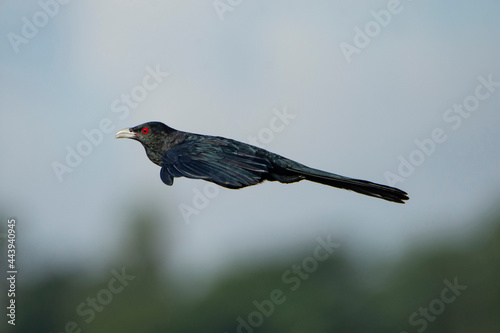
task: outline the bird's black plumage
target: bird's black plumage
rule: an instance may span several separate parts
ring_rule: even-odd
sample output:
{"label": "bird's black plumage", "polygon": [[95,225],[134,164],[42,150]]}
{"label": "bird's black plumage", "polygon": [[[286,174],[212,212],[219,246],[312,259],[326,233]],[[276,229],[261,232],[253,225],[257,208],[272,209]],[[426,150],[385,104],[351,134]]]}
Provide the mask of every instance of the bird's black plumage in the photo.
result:
{"label": "bird's black plumage", "polygon": [[160,175],[163,182],[168,185],[172,185],[175,177],[183,177],[206,180],[227,188],[236,189],[257,184],[266,180],[284,183],[293,183],[304,179],[331,186],[350,190],[370,196],[381,198],[390,201],[401,203],[408,199],[407,193],[399,189],[363,180],[350,178],[311,168],[299,163],[255,146],[234,140],[221,137],[195,134],[176,130],[160,122],[150,122],[128,129],[121,130],[116,134],[116,138],[130,138],[138,141],[143,145],[150,160],[161,167]]}

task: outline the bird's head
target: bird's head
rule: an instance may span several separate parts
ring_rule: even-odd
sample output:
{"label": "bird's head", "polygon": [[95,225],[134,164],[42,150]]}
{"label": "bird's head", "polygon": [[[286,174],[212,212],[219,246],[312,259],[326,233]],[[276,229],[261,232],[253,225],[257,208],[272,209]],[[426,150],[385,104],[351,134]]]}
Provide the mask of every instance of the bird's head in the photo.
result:
{"label": "bird's head", "polygon": [[160,122],[149,122],[130,128],[121,130],[116,133],[115,138],[129,138],[140,142],[144,147],[149,158],[156,164],[160,164],[162,154],[168,149],[168,145],[171,140],[169,134],[177,131]]}
{"label": "bird's head", "polygon": [[149,145],[149,144],[163,141],[168,133],[172,131],[172,129],[166,125],[160,122],[149,122],[130,128],[121,130],[116,133],[115,138],[127,138],[136,140],[140,142],[144,145]]}

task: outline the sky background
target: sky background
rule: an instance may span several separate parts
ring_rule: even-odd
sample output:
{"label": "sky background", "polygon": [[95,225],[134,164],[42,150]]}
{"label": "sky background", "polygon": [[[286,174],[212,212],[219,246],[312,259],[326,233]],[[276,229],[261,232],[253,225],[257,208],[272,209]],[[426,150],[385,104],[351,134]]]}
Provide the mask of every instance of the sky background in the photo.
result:
{"label": "sky background", "polygon": [[[213,1],[73,1],[55,6],[51,3],[52,17],[40,13],[43,9],[38,1],[0,2],[0,72],[1,208],[3,219],[18,218],[19,261],[25,276],[37,278],[68,267],[81,266],[91,274],[103,269],[125,239],[131,213],[145,208],[158,213],[164,223],[157,238],[168,240],[158,251],[172,264],[164,270],[180,280],[194,278],[209,280],[240,261],[266,261],[295,252],[315,242],[316,238],[329,233],[339,240],[346,254],[368,263],[375,258],[398,258],[415,245],[430,246],[437,242],[455,241],[485,226],[469,222],[490,213],[500,199],[500,86],[455,128],[443,118],[448,109],[474,95],[480,76],[500,83],[500,3],[496,1],[400,1],[399,10],[349,61],[342,52],[341,43],[355,44],[356,27],[373,26],[373,13],[387,9],[389,1],[234,1],[230,11],[218,12]],[[173,187],[164,186],[159,177],[159,168],[150,162],[138,142],[114,139],[116,131],[155,119],[183,131],[223,136],[247,142],[249,137],[267,134],[278,110],[295,116],[261,146],[312,167],[388,185],[387,172],[397,174],[401,159],[419,155],[415,140],[428,140],[437,128],[447,137],[403,181],[393,184],[409,193],[410,202],[400,205],[308,182],[285,185],[271,182],[237,191],[220,188],[187,223],[178,207],[194,206],[195,193],[206,191],[208,182],[177,178]],[[104,118],[114,129],[104,135],[83,160],[60,180],[53,169],[54,162],[65,164],[69,148],[75,150],[86,138],[83,132],[97,129]],[[125,114],[120,97],[138,90],[150,69],[170,74]],[[23,38],[23,25],[41,19],[37,32],[20,44],[12,44],[13,33]]]}

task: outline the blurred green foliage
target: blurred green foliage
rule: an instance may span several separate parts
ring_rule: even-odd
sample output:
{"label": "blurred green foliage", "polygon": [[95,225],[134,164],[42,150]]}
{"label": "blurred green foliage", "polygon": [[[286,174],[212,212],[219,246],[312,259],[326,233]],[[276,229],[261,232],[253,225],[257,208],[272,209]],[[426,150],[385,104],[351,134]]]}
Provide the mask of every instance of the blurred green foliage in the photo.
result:
{"label": "blurred green foliage", "polygon": [[[372,332],[440,332],[500,332],[500,215],[492,219],[487,233],[472,236],[469,240],[439,248],[414,250],[396,263],[381,263],[371,268],[360,268],[348,260],[342,251],[335,252],[324,261],[318,262],[317,269],[299,279],[300,285],[287,281],[282,275],[312,255],[314,249],[288,261],[263,267],[241,267],[217,282],[209,292],[198,298],[186,298],[177,286],[159,273],[159,266],[151,242],[157,222],[155,217],[138,214],[130,232],[132,243],[122,252],[128,254],[109,265],[109,271],[90,281],[82,281],[82,272],[54,276],[34,285],[19,288],[16,332],[108,332],[142,332],[229,332]],[[130,280],[124,282],[116,278],[123,268]],[[452,284],[459,284],[458,289],[450,290]],[[93,306],[88,299],[95,298]],[[296,279],[300,275],[291,273]]]}

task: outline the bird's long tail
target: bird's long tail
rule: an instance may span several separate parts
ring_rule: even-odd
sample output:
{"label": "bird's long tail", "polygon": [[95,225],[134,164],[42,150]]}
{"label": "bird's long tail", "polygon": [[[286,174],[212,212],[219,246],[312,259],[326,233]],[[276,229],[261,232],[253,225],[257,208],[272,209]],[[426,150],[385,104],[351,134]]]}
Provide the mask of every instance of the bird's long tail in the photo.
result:
{"label": "bird's long tail", "polygon": [[363,180],[350,178],[327,172],[307,167],[298,170],[307,180],[335,187],[350,190],[370,196],[398,203],[405,203],[404,201],[409,199],[407,193],[397,188],[379,184]]}

